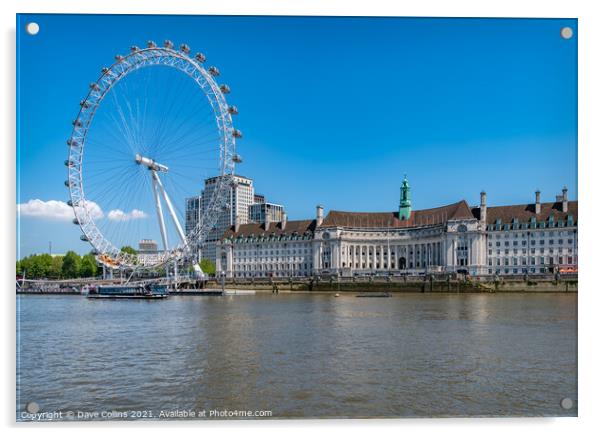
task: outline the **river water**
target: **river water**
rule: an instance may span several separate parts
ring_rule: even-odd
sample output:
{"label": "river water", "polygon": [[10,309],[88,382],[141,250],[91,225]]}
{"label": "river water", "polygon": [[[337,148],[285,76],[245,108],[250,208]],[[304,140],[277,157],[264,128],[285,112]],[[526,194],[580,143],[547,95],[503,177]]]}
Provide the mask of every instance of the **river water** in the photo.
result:
{"label": "river water", "polygon": [[[22,414],[28,402],[36,402],[40,412],[84,413],[125,412],[129,418],[155,418],[166,412],[196,411],[197,415],[216,410],[231,415],[238,410],[269,411],[272,417],[561,416],[577,416],[577,294],[406,294],[385,298],[301,294],[259,295],[251,296],[211,297],[172,297],[163,301],[127,301],[91,300],[78,296],[47,296],[29,295],[17,296],[17,419],[31,419]],[[571,398],[574,406],[567,410],[559,406],[562,398]],[[69,414],[58,419],[72,419]]]}

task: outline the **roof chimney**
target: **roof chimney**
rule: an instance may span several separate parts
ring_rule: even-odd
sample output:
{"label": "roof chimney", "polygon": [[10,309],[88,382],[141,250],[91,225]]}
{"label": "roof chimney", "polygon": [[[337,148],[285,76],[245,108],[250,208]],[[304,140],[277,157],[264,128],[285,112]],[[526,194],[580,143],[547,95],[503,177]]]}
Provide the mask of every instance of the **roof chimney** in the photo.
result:
{"label": "roof chimney", "polygon": [[281,229],[284,230],[285,230],[287,222],[287,214],[283,212],[282,214],[281,225]]}
{"label": "roof chimney", "polygon": [[266,232],[269,230],[270,226],[270,212],[269,212],[266,207],[265,214],[265,220],[264,227]]}
{"label": "roof chimney", "polygon": [[480,196],[480,219],[482,223],[486,223],[487,219],[486,193],[485,191],[481,191]]}
{"label": "roof chimney", "polygon": [[234,221],[234,232],[237,233],[239,232],[240,228],[240,220],[238,216],[239,215],[236,215]]}
{"label": "roof chimney", "polygon": [[323,219],[323,206],[319,205],[317,205],[316,208],[316,216],[317,226],[318,226],[322,225]]}
{"label": "roof chimney", "polygon": [[541,192],[538,190],[536,190],[535,195],[535,212],[536,214],[540,214],[541,212],[541,205],[540,198]]}
{"label": "roof chimney", "polygon": [[562,190],[562,210],[564,213],[568,212],[568,190],[566,186],[564,186]]}

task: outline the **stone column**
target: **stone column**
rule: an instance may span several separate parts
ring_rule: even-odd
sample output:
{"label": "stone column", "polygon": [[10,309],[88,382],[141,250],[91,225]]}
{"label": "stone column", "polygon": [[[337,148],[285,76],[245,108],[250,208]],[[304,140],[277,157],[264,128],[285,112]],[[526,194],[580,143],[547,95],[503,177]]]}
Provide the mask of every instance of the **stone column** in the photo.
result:
{"label": "stone column", "polygon": [[228,245],[227,256],[227,273],[226,273],[228,277],[233,277],[233,268],[234,270],[233,261],[233,248],[231,244],[229,247]]}
{"label": "stone column", "polygon": [[376,246],[372,244],[371,245],[371,257],[370,257],[372,264],[372,269],[375,269],[376,267]]}
{"label": "stone column", "polygon": [[471,238],[471,265],[474,266],[478,263],[477,257],[478,253],[476,249],[476,237],[474,234]]}
{"label": "stone column", "polygon": [[365,251],[365,247],[362,243],[362,245],[359,245],[359,255],[360,263],[359,268],[362,269],[364,268],[365,262],[366,253]]}
{"label": "stone column", "polygon": [[340,267],[340,257],[339,259],[340,250],[338,242],[335,242],[331,244],[331,255],[330,264],[331,262],[330,268],[338,270]]}
{"label": "stone column", "polygon": [[321,244],[318,240],[312,244],[313,248],[313,271],[316,272],[321,268]]}

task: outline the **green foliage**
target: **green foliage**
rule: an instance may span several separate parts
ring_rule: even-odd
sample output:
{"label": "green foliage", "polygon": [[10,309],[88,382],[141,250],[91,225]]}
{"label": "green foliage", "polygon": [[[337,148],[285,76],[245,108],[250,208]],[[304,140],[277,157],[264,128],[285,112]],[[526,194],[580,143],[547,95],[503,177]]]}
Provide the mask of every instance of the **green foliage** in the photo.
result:
{"label": "green foliage", "polygon": [[63,278],[76,278],[80,276],[81,258],[78,254],[73,251],[68,251],[64,257],[63,262],[62,268]]}
{"label": "green foliage", "polygon": [[200,261],[199,265],[204,273],[208,275],[215,275],[216,271],[216,267],[214,263],[209,259],[205,258]]}
{"label": "green foliage", "polygon": [[35,278],[41,278],[46,277],[51,268],[52,262],[52,257],[48,254],[44,254],[40,255],[32,255],[22,259],[18,262],[17,267],[17,272],[20,274],[24,274],[28,277]]}
{"label": "green foliage", "polygon": [[47,277],[51,279],[58,279],[62,278],[62,273],[63,257],[61,256],[56,256],[52,258],[52,259],[50,267],[47,273]]}
{"label": "green foliage", "polygon": [[87,254],[82,257],[80,273],[81,277],[95,277],[97,274],[97,269],[98,271],[96,260],[93,254]]}
{"label": "green foliage", "polygon": [[88,254],[82,257],[70,250],[65,256],[52,256],[48,254],[31,255],[21,259],[16,262],[16,275],[23,275],[27,278],[36,279],[59,279],[68,278],[91,277],[96,276],[98,269],[94,254]]}
{"label": "green foliage", "polygon": [[129,254],[136,255],[137,253],[137,252],[133,247],[129,246],[124,246],[119,250],[122,252],[128,253]]}

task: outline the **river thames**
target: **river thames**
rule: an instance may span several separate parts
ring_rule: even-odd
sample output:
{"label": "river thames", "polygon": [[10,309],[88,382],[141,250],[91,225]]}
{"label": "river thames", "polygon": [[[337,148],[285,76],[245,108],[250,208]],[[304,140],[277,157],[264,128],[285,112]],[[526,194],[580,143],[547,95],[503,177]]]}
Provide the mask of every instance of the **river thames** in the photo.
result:
{"label": "river thames", "polygon": [[[78,296],[17,295],[17,419],[22,420],[26,403],[36,402],[40,412],[77,411],[89,413],[88,419],[103,411],[147,413],[136,417],[158,417],[161,411],[240,410],[269,411],[272,418],[322,417],[537,416],[577,416],[577,294],[404,294],[386,298],[302,294],[258,295],[252,296],[208,297],[172,297],[163,301],[121,301],[91,300]],[[560,405],[562,398],[572,398],[574,407],[565,410]]]}

